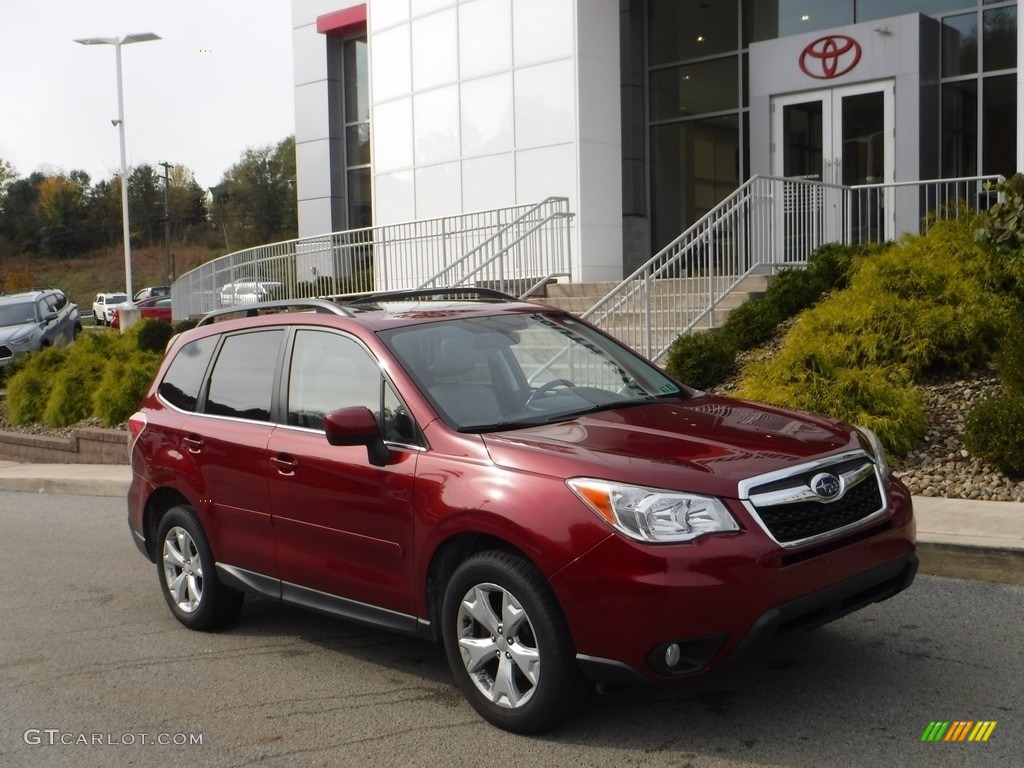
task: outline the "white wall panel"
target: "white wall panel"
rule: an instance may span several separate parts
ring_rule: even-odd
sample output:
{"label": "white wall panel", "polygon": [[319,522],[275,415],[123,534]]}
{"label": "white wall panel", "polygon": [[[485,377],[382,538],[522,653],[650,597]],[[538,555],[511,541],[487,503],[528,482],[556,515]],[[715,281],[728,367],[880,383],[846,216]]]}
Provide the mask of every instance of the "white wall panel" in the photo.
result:
{"label": "white wall panel", "polygon": [[372,138],[371,150],[373,158],[372,165],[374,172],[378,174],[411,167],[413,163],[413,141],[412,98],[406,98],[375,106],[371,114]]}
{"label": "white wall panel", "polygon": [[467,212],[481,211],[514,206],[516,202],[516,179],[515,156],[511,151],[499,154],[467,159],[462,160],[462,196],[463,210]]}
{"label": "white wall panel", "polygon": [[415,170],[416,212],[415,219],[427,219],[448,216],[462,210],[462,199],[460,163],[456,161],[433,166],[419,167]]}
{"label": "white wall panel", "polygon": [[463,157],[471,157],[499,152],[509,152],[514,148],[515,132],[513,101],[512,73],[503,73],[494,76],[463,82],[460,89],[461,144]]}
{"label": "white wall panel", "polygon": [[459,104],[458,87],[454,85],[418,94],[413,97],[415,136],[414,144],[415,150],[414,160],[416,165],[429,165],[458,159],[460,154],[459,135]]}
{"label": "white wall panel", "polygon": [[384,204],[374,210],[374,222],[376,226],[412,221],[416,219],[415,192],[414,179],[412,170],[378,174],[374,178],[375,199],[383,200]]}
{"label": "white wall panel", "polygon": [[556,144],[575,141],[576,135],[576,98],[575,73],[572,60],[563,60],[516,70],[514,75],[516,143],[518,149]]}
{"label": "white wall panel", "polygon": [[511,0],[474,0],[459,5],[459,49],[460,77],[464,80],[511,70],[512,64],[512,25]]}
{"label": "white wall panel", "polygon": [[457,14],[454,8],[413,20],[411,27],[412,61],[412,87],[417,92],[456,82],[458,78],[458,35]]}
{"label": "white wall panel", "polygon": [[369,46],[370,58],[370,75],[372,99],[377,103],[408,95],[412,90],[410,30],[408,25],[403,25],[373,36]]}
{"label": "white wall panel", "polygon": [[515,0],[512,5],[513,13],[513,62],[517,67],[572,57],[575,52],[575,0]]}

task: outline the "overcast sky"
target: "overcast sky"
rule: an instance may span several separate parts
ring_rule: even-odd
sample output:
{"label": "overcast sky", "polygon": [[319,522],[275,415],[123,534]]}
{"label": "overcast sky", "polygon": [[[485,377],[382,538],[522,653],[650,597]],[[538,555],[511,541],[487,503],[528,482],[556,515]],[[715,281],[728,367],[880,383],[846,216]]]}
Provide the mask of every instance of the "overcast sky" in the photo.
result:
{"label": "overcast sky", "polygon": [[0,155],[24,177],[37,170],[52,172],[84,170],[97,182],[120,172],[118,129],[110,123],[117,115],[115,46],[79,44],[74,39],[153,32],[163,39],[121,46],[128,167],[166,162],[188,166],[204,189],[215,185],[246,149],[275,144],[294,132],[291,0],[0,0]]}

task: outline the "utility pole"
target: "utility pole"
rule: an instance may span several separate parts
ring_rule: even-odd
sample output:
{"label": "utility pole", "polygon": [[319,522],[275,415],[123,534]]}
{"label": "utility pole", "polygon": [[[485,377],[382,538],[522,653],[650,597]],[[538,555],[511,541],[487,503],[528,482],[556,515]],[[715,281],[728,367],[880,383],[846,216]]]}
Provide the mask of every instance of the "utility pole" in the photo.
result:
{"label": "utility pole", "polygon": [[169,175],[168,175],[170,164],[166,162],[159,163],[164,169],[164,198],[165,256],[165,270],[166,284],[171,285],[173,281],[173,271],[170,240],[171,236],[171,221],[169,208],[170,198]]}

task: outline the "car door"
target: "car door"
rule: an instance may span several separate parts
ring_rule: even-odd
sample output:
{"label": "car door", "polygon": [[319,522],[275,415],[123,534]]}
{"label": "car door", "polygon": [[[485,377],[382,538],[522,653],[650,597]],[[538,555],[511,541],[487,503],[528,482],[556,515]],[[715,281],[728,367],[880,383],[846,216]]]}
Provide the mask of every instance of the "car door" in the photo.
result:
{"label": "car door", "polygon": [[218,348],[197,409],[181,428],[181,449],[189,455],[195,477],[182,479],[192,483],[203,522],[217,562],[265,575],[276,576],[276,559],[267,476],[270,471],[266,444],[272,431],[271,408],[281,350],[286,334],[281,328],[226,334]]}
{"label": "car door", "polygon": [[[282,386],[283,419],[271,436],[268,446],[271,467],[269,486],[277,541],[278,563],[285,593],[305,602],[313,598],[308,589],[412,616],[413,612],[413,507],[418,435],[394,390],[367,349],[357,339],[336,330],[301,328],[295,332],[289,353],[288,375]],[[365,406],[375,413],[390,437],[391,457],[386,466],[372,466],[365,446],[329,446],[322,425],[326,413],[349,406]]]}

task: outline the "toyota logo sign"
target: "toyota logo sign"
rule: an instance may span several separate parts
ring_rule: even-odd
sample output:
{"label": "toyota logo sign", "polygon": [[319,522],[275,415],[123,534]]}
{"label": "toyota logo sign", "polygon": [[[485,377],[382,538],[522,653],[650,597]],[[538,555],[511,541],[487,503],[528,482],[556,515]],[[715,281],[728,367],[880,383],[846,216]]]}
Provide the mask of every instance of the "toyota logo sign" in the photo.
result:
{"label": "toyota logo sign", "polygon": [[861,47],[854,39],[841,35],[833,35],[820,38],[807,45],[800,54],[799,63],[800,69],[810,77],[818,79],[831,79],[847,73],[857,65],[861,57]]}

